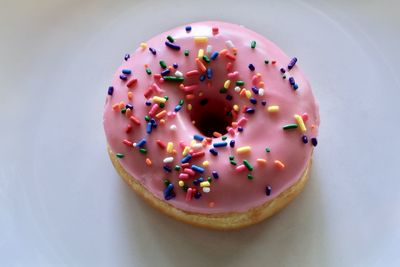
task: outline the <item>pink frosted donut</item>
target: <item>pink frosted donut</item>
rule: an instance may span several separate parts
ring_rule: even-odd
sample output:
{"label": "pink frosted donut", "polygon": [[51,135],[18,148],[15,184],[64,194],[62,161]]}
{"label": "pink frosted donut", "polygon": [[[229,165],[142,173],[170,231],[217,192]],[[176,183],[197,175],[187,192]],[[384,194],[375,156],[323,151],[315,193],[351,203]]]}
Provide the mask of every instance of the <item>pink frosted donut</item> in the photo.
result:
{"label": "pink frosted donut", "polygon": [[256,223],[276,212],[288,203],[303,187],[307,178],[313,149],[316,145],[319,121],[318,107],[306,78],[298,66],[296,58],[289,58],[273,43],[262,36],[241,26],[223,22],[208,21],[195,23],[170,30],[152,38],[129,55],[118,69],[108,90],[104,113],[104,125],[110,156],[115,167],[123,178],[142,196],[154,206],[176,219],[196,225],[219,229],[233,229]]}

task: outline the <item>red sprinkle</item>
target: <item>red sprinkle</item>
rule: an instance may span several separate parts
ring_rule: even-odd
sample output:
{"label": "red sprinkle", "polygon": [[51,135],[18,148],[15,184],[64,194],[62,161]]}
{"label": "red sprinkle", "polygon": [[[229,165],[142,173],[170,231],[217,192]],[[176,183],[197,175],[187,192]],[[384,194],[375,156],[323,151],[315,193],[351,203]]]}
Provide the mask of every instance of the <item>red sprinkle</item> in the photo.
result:
{"label": "red sprinkle", "polygon": [[156,142],[160,148],[165,149],[166,148],[166,144],[160,140],[156,140]]}
{"label": "red sprinkle", "polygon": [[132,142],[126,139],[125,140],[124,138],[123,143],[128,146],[132,146],[134,144]]}
{"label": "red sprinkle", "polygon": [[141,124],[139,119],[134,116],[131,116],[130,119],[131,121],[138,125],[140,125]]}
{"label": "red sprinkle", "polygon": [[129,124],[128,124],[125,129],[126,134],[127,133],[131,132],[132,128],[133,127]]}
{"label": "red sprinkle", "polygon": [[192,154],[192,158],[194,158],[203,157],[205,154],[205,152],[203,151],[195,153]]}
{"label": "red sprinkle", "polygon": [[133,87],[137,84],[137,80],[138,79],[134,78],[132,79],[126,84],[128,88],[132,88]]}

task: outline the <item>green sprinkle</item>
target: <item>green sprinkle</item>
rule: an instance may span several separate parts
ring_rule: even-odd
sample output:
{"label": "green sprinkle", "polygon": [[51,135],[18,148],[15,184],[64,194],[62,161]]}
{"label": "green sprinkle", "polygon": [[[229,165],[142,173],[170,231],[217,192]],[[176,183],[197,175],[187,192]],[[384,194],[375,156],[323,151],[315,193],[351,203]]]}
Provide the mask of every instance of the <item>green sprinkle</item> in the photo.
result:
{"label": "green sprinkle", "polygon": [[164,179],[163,181],[166,186],[168,186],[170,183],[171,182],[167,179]]}
{"label": "green sprinkle", "polygon": [[143,148],[142,148],[138,150],[141,152],[139,153],[146,154],[147,153],[147,149]]}
{"label": "green sprinkle", "polygon": [[187,49],[184,50],[184,55],[187,56],[189,56],[189,50]]}
{"label": "green sprinkle", "polygon": [[227,89],[225,88],[221,88],[219,91],[219,93],[223,94],[226,93],[227,93]]}
{"label": "green sprinkle", "polygon": [[227,138],[227,136],[222,136],[222,140],[225,141]]}
{"label": "green sprinkle", "polygon": [[239,86],[243,86],[244,85],[244,81],[240,80],[238,80],[237,82],[236,80],[236,85]]}
{"label": "green sprinkle", "polygon": [[288,124],[284,126],[283,127],[284,130],[290,129],[294,129],[298,127],[298,125],[296,124]]}
{"label": "green sprinkle", "polygon": [[147,122],[151,121],[150,120],[150,117],[147,115],[144,117]]}
{"label": "green sprinkle", "polygon": [[183,77],[169,76],[165,76],[163,77],[164,81],[170,81],[179,82],[183,82],[184,80],[184,78]]}
{"label": "green sprinkle", "polygon": [[207,181],[211,183],[212,182],[212,178],[210,176],[209,178],[208,176]]}
{"label": "green sprinkle", "polygon": [[184,192],[187,192],[188,189],[188,185],[184,184],[182,188]]}
{"label": "green sprinkle", "polygon": [[121,109],[121,113],[124,114],[126,113],[126,108],[122,108],[124,109]]}
{"label": "green sprinkle", "polygon": [[251,42],[251,47],[253,50],[256,46],[256,41],[254,40],[252,41]]}
{"label": "green sprinkle", "polygon": [[124,156],[124,154],[120,153],[116,153],[116,157],[119,158],[123,158]]}
{"label": "green sprinkle", "polygon": [[254,179],[253,178],[253,175],[249,174],[248,174],[247,178],[250,180]]}
{"label": "green sprinkle", "polygon": [[232,112],[230,111],[229,110],[226,114],[226,116],[231,117],[232,116]]}
{"label": "green sprinkle", "polygon": [[181,105],[181,107],[184,103],[184,100],[182,99],[180,100],[179,101],[179,105]]}
{"label": "green sprinkle", "polygon": [[160,60],[162,61],[159,61],[160,66],[164,69],[168,67],[167,66],[165,62],[166,61]]}
{"label": "green sprinkle", "polygon": [[164,108],[165,107],[165,103],[159,103],[158,105],[160,108]]}
{"label": "green sprinkle", "polygon": [[150,69],[151,68],[146,68],[146,73],[149,75],[153,74],[152,73]]}
{"label": "green sprinkle", "polygon": [[249,171],[252,171],[253,170],[253,166],[246,160],[243,160],[244,165],[246,166]]}
{"label": "green sprinkle", "polygon": [[235,166],[238,164],[233,160],[231,160],[230,163]]}
{"label": "green sprinkle", "polygon": [[230,161],[234,160],[234,156],[232,155],[228,157],[230,158],[229,159]]}
{"label": "green sprinkle", "polygon": [[162,97],[167,100],[170,98],[167,96]]}
{"label": "green sprinkle", "polygon": [[265,59],[264,62],[265,64],[269,64],[269,60],[267,59]]}
{"label": "green sprinkle", "polygon": [[264,150],[268,153],[271,151],[269,147],[268,147]]}
{"label": "green sprinkle", "polygon": [[203,59],[206,63],[209,63],[210,62],[210,58],[206,55],[205,56],[204,54]]}
{"label": "green sprinkle", "polygon": [[175,41],[173,37],[170,35],[167,36],[168,41],[170,41],[172,43]]}
{"label": "green sprinkle", "polygon": [[182,168],[178,165],[175,165],[174,169],[177,171],[178,171]]}

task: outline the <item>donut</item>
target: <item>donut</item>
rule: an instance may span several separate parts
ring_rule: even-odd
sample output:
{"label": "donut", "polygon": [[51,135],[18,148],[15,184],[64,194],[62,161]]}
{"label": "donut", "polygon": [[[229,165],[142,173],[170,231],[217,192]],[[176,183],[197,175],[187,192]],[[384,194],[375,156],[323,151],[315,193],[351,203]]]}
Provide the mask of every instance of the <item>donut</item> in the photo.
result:
{"label": "donut", "polygon": [[177,220],[201,227],[222,230],[237,229],[257,223],[281,210],[303,189],[309,175],[313,150],[317,143],[319,120],[319,110],[308,81],[299,67],[297,58],[288,56],[270,40],[242,26],[224,22],[206,21],[178,27],[160,34],[141,44],[133,53],[125,55],[122,65],[118,68],[107,91],[103,117],[103,122],[109,155],[115,168],[122,178],[142,197],[154,207]]}

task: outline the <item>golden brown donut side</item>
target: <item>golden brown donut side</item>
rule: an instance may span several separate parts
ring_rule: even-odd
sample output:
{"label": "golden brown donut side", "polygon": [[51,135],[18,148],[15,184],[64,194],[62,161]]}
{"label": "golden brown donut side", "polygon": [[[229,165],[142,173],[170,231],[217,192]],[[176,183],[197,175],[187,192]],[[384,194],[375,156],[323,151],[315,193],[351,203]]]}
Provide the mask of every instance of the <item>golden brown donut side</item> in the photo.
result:
{"label": "golden brown donut side", "polygon": [[273,215],[279,211],[292,201],[303,189],[309,177],[309,170],[311,166],[311,158],[303,173],[296,183],[284,191],[275,198],[270,200],[259,206],[250,209],[244,212],[235,212],[212,214],[204,214],[188,212],[176,208],[167,202],[159,199],[152,194],[139,182],[130,175],[126,171],[122,166],[113,152],[108,147],[108,152],[111,160],[115,168],[119,174],[130,187],[143,198],[154,207],[171,217],[183,222],[197,226],[218,230],[228,230],[239,229],[259,222]]}

